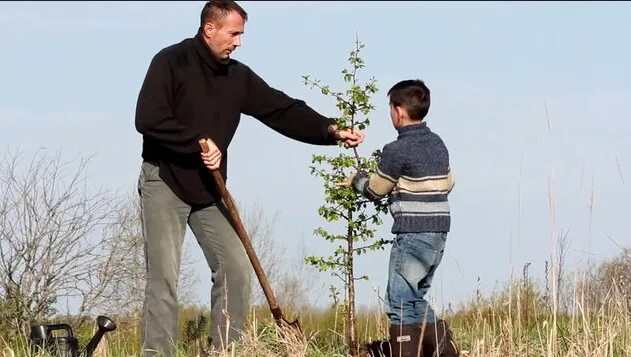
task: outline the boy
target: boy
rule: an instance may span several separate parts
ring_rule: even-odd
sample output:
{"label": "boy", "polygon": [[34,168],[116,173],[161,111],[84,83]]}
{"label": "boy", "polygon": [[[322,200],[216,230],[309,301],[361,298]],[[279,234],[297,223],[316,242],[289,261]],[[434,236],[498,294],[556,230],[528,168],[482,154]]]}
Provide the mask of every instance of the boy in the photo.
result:
{"label": "boy", "polygon": [[458,356],[459,353],[445,321],[436,319],[435,313],[424,298],[431,285],[433,276],[441,260],[450,226],[448,195],[455,184],[450,171],[448,150],[439,136],[431,131],[423,120],[428,112],[430,104],[430,92],[422,80],[406,80],[398,83],[389,90],[390,118],[399,135],[396,140],[384,146],[377,172],[370,175],[361,172],[352,175],[339,185],[351,186],[370,200],[377,200],[387,196],[390,209],[394,221],[391,232],[396,235],[390,255],[388,284],[386,296],[388,316],[390,320],[390,340],[386,342],[375,342],[361,346],[363,350],[373,356],[395,356],[405,357],[420,356]]}

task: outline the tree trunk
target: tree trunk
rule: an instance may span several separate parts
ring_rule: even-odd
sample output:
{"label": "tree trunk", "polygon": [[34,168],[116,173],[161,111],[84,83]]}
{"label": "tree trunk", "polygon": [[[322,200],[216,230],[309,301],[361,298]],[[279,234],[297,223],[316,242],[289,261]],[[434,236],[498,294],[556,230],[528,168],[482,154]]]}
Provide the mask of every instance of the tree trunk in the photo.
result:
{"label": "tree trunk", "polygon": [[[346,276],[347,282],[346,281],[348,302],[347,321],[347,342],[350,356],[357,356],[358,351],[355,321],[356,323],[355,310],[355,299],[354,276],[353,231],[352,227],[348,227],[347,236],[347,257],[346,266],[347,272]],[[350,222],[352,220],[352,211],[349,210],[348,214]]]}

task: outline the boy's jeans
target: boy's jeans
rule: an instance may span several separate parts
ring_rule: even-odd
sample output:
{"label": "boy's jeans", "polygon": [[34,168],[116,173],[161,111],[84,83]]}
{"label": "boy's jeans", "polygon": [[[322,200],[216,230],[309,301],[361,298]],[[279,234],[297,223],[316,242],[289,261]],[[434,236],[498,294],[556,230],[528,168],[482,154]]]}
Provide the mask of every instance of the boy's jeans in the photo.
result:
{"label": "boy's jeans", "polygon": [[442,258],[447,236],[447,232],[424,232],[422,233],[406,233],[398,234],[394,241],[391,251],[389,266],[389,274],[387,292],[387,315],[389,316],[391,325],[425,323],[435,323],[435,314],[433,310],[424,298],[431,285],[433,276]]}

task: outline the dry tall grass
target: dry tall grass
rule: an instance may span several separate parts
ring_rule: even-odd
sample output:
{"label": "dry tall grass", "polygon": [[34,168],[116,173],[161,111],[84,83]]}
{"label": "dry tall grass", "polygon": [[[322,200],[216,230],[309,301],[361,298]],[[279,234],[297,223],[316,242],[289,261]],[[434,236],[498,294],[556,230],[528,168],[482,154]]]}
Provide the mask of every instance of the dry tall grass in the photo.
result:
{"label": "dry tall grass", "polygon": [[[604,298],[596,303],[587,299],[586,284],[575,283],[570,308],[565,311],[560,310],[555,302],[547,303],[544,294],[527,281],[508,285],[504,291],[487,298],[475,298],[457,311],[445,317],[450,323],[462,351],[462,356],[487,357],[575,357],[616,357],[631,356],[631,306],[629,292],[613,285]],[[264,306],[253,310],[245,331],[243,341],[232,350],[218,351],[200,351],[198,341],[187,341],[178,348],[178,356],[209,356],[216,357],[253,356],[268,357],[287,356],[332,357],[345,356],[343,320],[336,309],[304,311],[298,315],[290,311],[287,315],[299,317],[305,335],[301,337],[280,335]],[[104,343],[94,357],[138,356],[138,318],[128,320],[120,320],[119,329],[106,336]],[[360,337],[364,340],[376,339],[385,337],[388,324],[384,315],[378,311],[360,314],[358,320]],[[3,337],[0,341],[1,355],[7,357],[30,355],[27,340],[24,336],[10,341]],[[84,330],[79,337],[83,347],[92,332]]]}
{"label": "dry tall grass", "polygon": [[[547,306],[540,295],[530,289],[518,289],[504,295],[481,302],[474,302],[450,317],[454,330],[465,356],[516,356],[558,357],[591,356],[598,357],[631,356],[631,307],[628,294],[617,289],[613,290],[606,300],[597,308],[588,304],[582,291],[575,289],[571,309],[567,311],[558,311],[552,306]],[[530,299],[523,298],[529,293],[535,296]]]}

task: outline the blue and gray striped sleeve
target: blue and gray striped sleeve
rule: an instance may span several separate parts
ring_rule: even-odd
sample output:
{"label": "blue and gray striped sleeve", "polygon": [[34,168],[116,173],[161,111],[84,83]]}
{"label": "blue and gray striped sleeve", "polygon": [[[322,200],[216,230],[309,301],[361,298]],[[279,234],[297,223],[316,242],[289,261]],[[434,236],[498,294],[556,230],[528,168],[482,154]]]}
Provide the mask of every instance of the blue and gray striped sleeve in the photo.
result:
{"label": "blue and gray striped sleeve", "polygon": [[358,172],[354,178],[352,184],[355,190],[371,200],[377,200],[386,196],[395,188],[402,171],[404,162],[403,158],[400,152],[394,148],[390,143],[383,148],[381,157],[378,166],[377,172],[370,175],[363,172]]}

